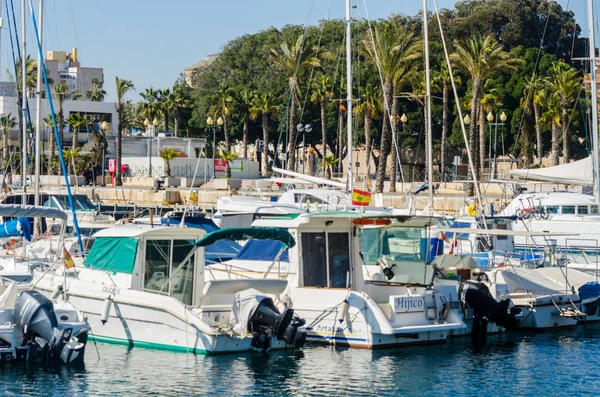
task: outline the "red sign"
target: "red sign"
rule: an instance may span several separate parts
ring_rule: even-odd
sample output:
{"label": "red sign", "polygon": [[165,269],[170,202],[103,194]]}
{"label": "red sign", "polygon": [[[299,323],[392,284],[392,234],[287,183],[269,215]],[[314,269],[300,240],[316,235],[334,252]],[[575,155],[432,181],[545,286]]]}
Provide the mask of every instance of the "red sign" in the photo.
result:
{"label": "red sign", "polygon": [[214,168],[215,172],[219,172],[226,173],[227,163],[225,160],[215,159],[214,162]]}

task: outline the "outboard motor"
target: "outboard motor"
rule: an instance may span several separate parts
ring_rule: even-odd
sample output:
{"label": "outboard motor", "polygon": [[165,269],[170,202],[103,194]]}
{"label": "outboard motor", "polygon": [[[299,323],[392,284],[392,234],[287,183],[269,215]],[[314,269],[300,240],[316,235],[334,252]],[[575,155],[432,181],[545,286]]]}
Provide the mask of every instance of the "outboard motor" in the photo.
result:
{"label": "outboard motor", "polygon": [[498,302],[492,296],[488,288],[484,283],[472,281],[465,281],[461,283],[459,294],[463,305],[473,310],[473,320],[472,337],[474,341],[481,342],[485,342],[487,335],[487,325],[490,321],[509,330],[513,330],[517,328],[519,321],[516,317],[521,311],[519,308],[509,308],[510,300],[508,299]]}
{"label": "outboard motor", "polygon": [[56,359],[60,357],[66,364],[73,361],[79,356],[79,351],[83,346],[76,338],[72,336],[72,328],[67,328],[61,331],[58,327],[58,322],[54,310],[52,302],[37,291],[23,291],[17,299],[15,310],[15,322],[23,331],[24,336],[26,341],[37,343],[44,353],[44,357],[50,359]]}
{"label": "outboard motor", "polygon": [[306,334],[303,330],[299,330],[306,322],[294,315],[294,310],[287,308],[281,314],[276,307],[271,298],[261,294],[261,293],[253,288],[237,293],[234,303],[231,319],[231,325],[234,331],[239,334],[245,334],[249,332],[253,334],[252,347],[263,350],[269,349],[271,345],[271,341],[273,337],[277,340],[283,341],[288,345],[298,349],[304,345],[306,338]]}

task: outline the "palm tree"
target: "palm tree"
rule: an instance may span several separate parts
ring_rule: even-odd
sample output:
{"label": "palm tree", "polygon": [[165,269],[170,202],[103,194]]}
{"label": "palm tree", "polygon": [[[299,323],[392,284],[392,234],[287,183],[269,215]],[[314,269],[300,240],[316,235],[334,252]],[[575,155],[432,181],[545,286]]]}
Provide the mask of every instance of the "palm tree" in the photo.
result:
{"label": "palm tree", "polygon": [[254,104],[257,96],[256,92],[246,88],[241,88],[237,90],[238,93],[235,99],[236,112],[242,117],[243,121],[243,157],[247,158],[248,134],[249,123],[250,115],[250,111]]}
{"label": "palm tree", "polygon": [[327,152],[327,142],[326,119],[326,105],[329,98],[333,97],[334,94],[331,90],[330,85],[330,77],[326,75],[320,75],[312,84],[312,91],[310,99],[312,103],[319,104],[320,106],[321,125],[322,135],[322,157],[326,156]]}
{"label": "palm tree", "polygon": [[418,48],[412,34],[402,27],[386,22],[376,26],[373,40],[363,40],[363,53],[379,67],[384,80],[383,94],[384,98],[384,116],[379,153],[379,158],[376,183],[376,192],[380,194],[383,190],[387,161],[390,150],[391,127],[388,107],[392,106],[393,99],[394,85],[399,85],[412,70],[412,61],[419,56]]}
{"label": "palm tree", "polygon": [[117,126],[116,153],[116,180],[115,182],[117,186],[122,186],[121,166],[122,146],[122,126],[124,106],[123,98],[126,93],[132,89],[134,89],[134,85],[132,81],[115,77],[116,90],[117,100],[116,107],[118,123]]}
{"label": "palm tree", "polygon": [[96,102],[100,102],[104,101],[105,96],[106,92],[103,88],[104,82],[97,77],[95,75],[92,79],[92,87],[86,91],[86,98],[91,101]]}
{"label": "palm tree", "polygon": [[371,84],[367,84],[365,87],[360,89],[360,95],[361,101],[353,109],[355,115],[364,115],[364,125],[366,148],[367,176],[369,174],[371,153],[372,149],[371,130],[372,124],[372,120],[378,118],[382,108],[381,93],[379,89],[374,88]]}
{"label": "palm tree", "polygon": [[140,105],[142,111],[147,119],[152,122],[156,116],[159,110],[159,106],[158,99],[160,90],[156,90],[150,87],[140,94],[144,101]]}
{"label": "palm tree", "polygon": [[63,154],[64,160],[68,165],[68,173],[72,173],[75,174],[76,168],[76,163],[79,158],[80,160],[80,151],[79,147],[71,150],[63,150]]}
{"label": "palm tree", "polygon": [[582,83],[582,79],[579,75],[578,71],[572,68],[567,64],[563,62],[556,62],[553,66],[551,75],[545,82],[549,91],[559,98],[562,111],[562,127],[563,155],[564,163],[570,162],[569,147],[569,125],[568,121],[569,113],[569,109],[578,95],[579,91],[583,89]]}
{"label": "palm tree", "polygon": [[[485,167],[486,151],[487,152],[485,134],[486,136],[486,130],[485,126],[487,118],[487,114],[503,105],[503,102],[501,93],[497,88],[491,87],[491,80],[489,80],[484,83],[480,101],[479,122],[480,126],[479,147],[479,156],[480,164],[479,166],[482,171]],[[490,127],[486,129],[490,132]]]}
{"label": "palm tree", "polygon": [[83,94],[80,92],[76,90],[73,90],[69,96],[69,99],[75,101],[80,100],[83,98]]}
{"label": "palm tree", "polygon": [[550,126],[551,130],[551,141],[550,164],[553,165],[559,165],[560,134],[560,130],[562,123],[562,111],[560,101],[558,97],[543,90],[539,92],[539,101],[544,110],[539,120],[539,123],[546,126]]}
{"label": "palm tree", "polygon": [[176,149],[175,151],[172,147],[169,147],[168,149],[160,151],[160,157],[164,160],[166,165],[165,169],[165,173],[167,177],[171,177],[171,170],[170,161],[175,158],[178,157],[179,153]]}
{"label": "palm tree", "polygon": [[223,120],[223,127],[226,150],[228,153],[231,148],[231,140],[229,132],[229,125],[228,121],[232,106],[235,104],[233,95],[235,91],[225,83],[221,83],[215,95],[211,99],[211,105],[212,113],[217,117],[216,115],[220,114]]}
{"label": "palm tree", "polygon": [[[502,49],[502,45],[497,42],[490,34],[484,37],[478,35],[468,39],[460,41],[455,41],[455,53],[451,55],[451,58],[458,68],[473,79],[472,94],[471,120],[473,120],[470,127],[470,147],[475,169],[479,161],[479,152],[478,147],[480,132],[478,135],[477,126],[479,118],[478,112],[480,108],[483,85],[488,78],[498,72],[507,72],[514,71],[516,66],[522,62],[515,58],[510,54]],[[471,182],[468,189],[468,194],[473,196],[474,186]],[[469,168],[470,179],[474,177],[471,173],[471,169]],[[483,170],[479,170],[480,175]]]}
{"label": "palm tree", "polygon": [[263,93],[260,95],[256,96],[252,107],[250,110],[250,117],[254,120],[261,116],[262,118],[262,124],[264,148],[261,158],[262,171],[261,172],[264,177],[268,171],[268,157],[269,135],[268,123],[270,115],[275,115],[279,113],[280,108],[274,104],[274,96],[270,93]]}
{"label": "palm tree", "polygon": [[158,90],[158,97],[157,104],[158,110],[163,112],[164,120],[164,124],[165,132],[168,132],[169,128],[169,113],[171,109],[173,109],[172,93],[169,88],[162,90]]}
{"label": "palm tree", "polygon": [[9,130],[15,127],[16,123],[14,118],[10,113],[0,117],[0,128],[2,131],[2,141],[3,169],[6,171],[8,167],[8,148]]}
{"label": "palm tree", "polygon": [[323,167],[325,170],[325,175],[326,179],[331,179],[332,172],[333,170],[333,166],[339,162],[341,161],[338,157],[337,160],[333,154],[330,155],[324,156],[322,160],[319,164],[319,167]]}
{"label": "palm tree", "polygon": [[[73,130],[72,145],[71,150],[75,150],[78,145],[78,136],[79,128],[87,124],[87,121],[85,117],[77,113],[71,113],[67,119],[67,124],[70,125]],[[73,169],[70,163],[69,168],[69,172],[72,173],[74,172],[74,167]]]}
{"label": "palm tree", "polygon": [[174,87],[172,94],[173,109],[174,121],[174,133],[175,137],[178,137],[179,124],[181,118],[180,113],[181,109],[189,108],[191,106],[191,102],[187,94],[186,90],[184,86],[179,84]]}
{"label": "palm tree", "polygon": [[282,42],[278,48],[272,48],[270,52],[270,58],[279,68],[288,79],[291,97],[289,123],[288,169],[295,170],[296,162],[296,155],[295,150],[296,146],[297,132],[296,126],[297,120],[297,105],[299,101],[299,77],[310,67],[320,68],[320,62],[319,58],[329,58],[330,54],[315,46],[305,45],[304,40],[304,35],[300,35],[297,39],[291,46],[286,42]]}
{"label": "palm tree", "polygon": [[[449,93],[452,81],[450,77],[450,73],[448,67],[444,64],[439,71],[434,71],[431,81],[432,88],[436,91],[442,93],[443,108],[442,109],[442,130],[440,154],[440,174],[443,181],[446,167],[446,144],[448,133],[449,98]],[[453,78],[456,85],[461,85],[461,80],[459,75],[455,74],[455,70],[453,70]]]}
{"label": "palm tree", "polygon": [[[59,139],[60,141],[61,147],[64,142],[63,135],[64,123],[64,119],[63,106],[64,102],[67,97],[69,90],[69,86],[63,84],[59,84],[54,87],[56,97],[59,105],[58,120]],[[59,167],[59,174],[60,176],[62,171]],[[51,154],[53,151],[51,145]]]}
{"label": "palm tree", "polygon": [[224,150],[220,150],[216,157],[220,159],[225,161],[227,165],[226,172],[226,178],[231,178],[231,172],[230,163],[235,160],[239,157],[239,154],[234,152]]}
{"label": "palm tree", "polygon": [[43,119],[46,129],[48,132],[49,151],[50,153],[48,160],[48,164],[47,168],[50,175],[54,172],[52,168],[52,159],[54,158],[56,150],[56,140],[53,128],[54,122],[52,115],[51,114]]}
{"label": "palm tree", "polygon": [[541,96],[546,94],[542,93],[545,89],[543,85],[543,81],[537,76],[535,75],[531,78],[527,78],[525,82],[523,93],[526,97],[531,92],[533,96],[533,109],[536,135],[537,157],[538,164],[542,164],[543,153],[542,130],[540,119],[542,115],[542,100]]}

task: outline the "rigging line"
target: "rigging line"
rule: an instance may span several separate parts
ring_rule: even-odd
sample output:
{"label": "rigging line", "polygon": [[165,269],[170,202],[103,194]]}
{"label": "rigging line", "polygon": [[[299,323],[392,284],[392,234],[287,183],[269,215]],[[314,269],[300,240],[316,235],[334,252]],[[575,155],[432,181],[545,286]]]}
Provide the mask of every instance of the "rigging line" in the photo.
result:
{"label": "rigging line", "polygon": [[[385,90],[383,76],[381,70],[381,65],[378,54],[376,49],[372,26],[370,20],[366,3],[366,0],[363,0],[364,7],[365,9],[365,13],[369,29],[369,33],[373,47],[373,52],[374,52],[382,89],[384,101],[384,123],[385,121],[385,111],[389,112],[388,113],[388,119],[390,115],[391,117],[390,105],[387,98],[385,94]],[[400,151],[396,150],[397,161],[400,167],[403,186],[403,192],[406,200],[408,201],[408,194],[404,187],[405,182],[404,175],[402,171],[402,164],[399,157],[399,152]],[[396,135],[395,129],[392,125],[391,120],[390,121],[392,140],[392,144],[396,145],[395,133]],[[379,161],[382,161],[381,157]]]}
{"label": "rigging line", "polygon": [[[548,12],[544,29],[538,50],[536,61],[534,65],[533,75],[532,76],[532,80],[536,77],[537,70],[543,49],[542,49],[547,29],[550,18],[550,6],[548,6]],[[524,111],[522,115],[519,123],[519,127],[515,141],[516,143],[519,140],[526,112]],[[530,88],[528,93],[528,97],[532,94],[533,88],[533,83]],[[515,151],[517,146],[513,146]]]}

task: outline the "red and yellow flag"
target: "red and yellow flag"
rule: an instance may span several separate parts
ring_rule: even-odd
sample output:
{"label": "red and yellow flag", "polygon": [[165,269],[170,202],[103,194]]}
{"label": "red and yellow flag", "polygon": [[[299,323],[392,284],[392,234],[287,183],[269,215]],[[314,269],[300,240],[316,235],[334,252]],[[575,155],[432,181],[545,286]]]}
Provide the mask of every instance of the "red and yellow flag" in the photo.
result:
{"label": "red and yellow flag", "polygon": [[66,248],[64,250],[64,264],[66,269],[70,269],[75,267],[74,261],[73,261],[72,257]]}
{"label": "red and yellow flag", "polygon": [[371,197],[371,193],[367,191],[363,191],[356,189],[354,189],[352,193],[352,205],[361,206],[368,206],[370,203]]}

